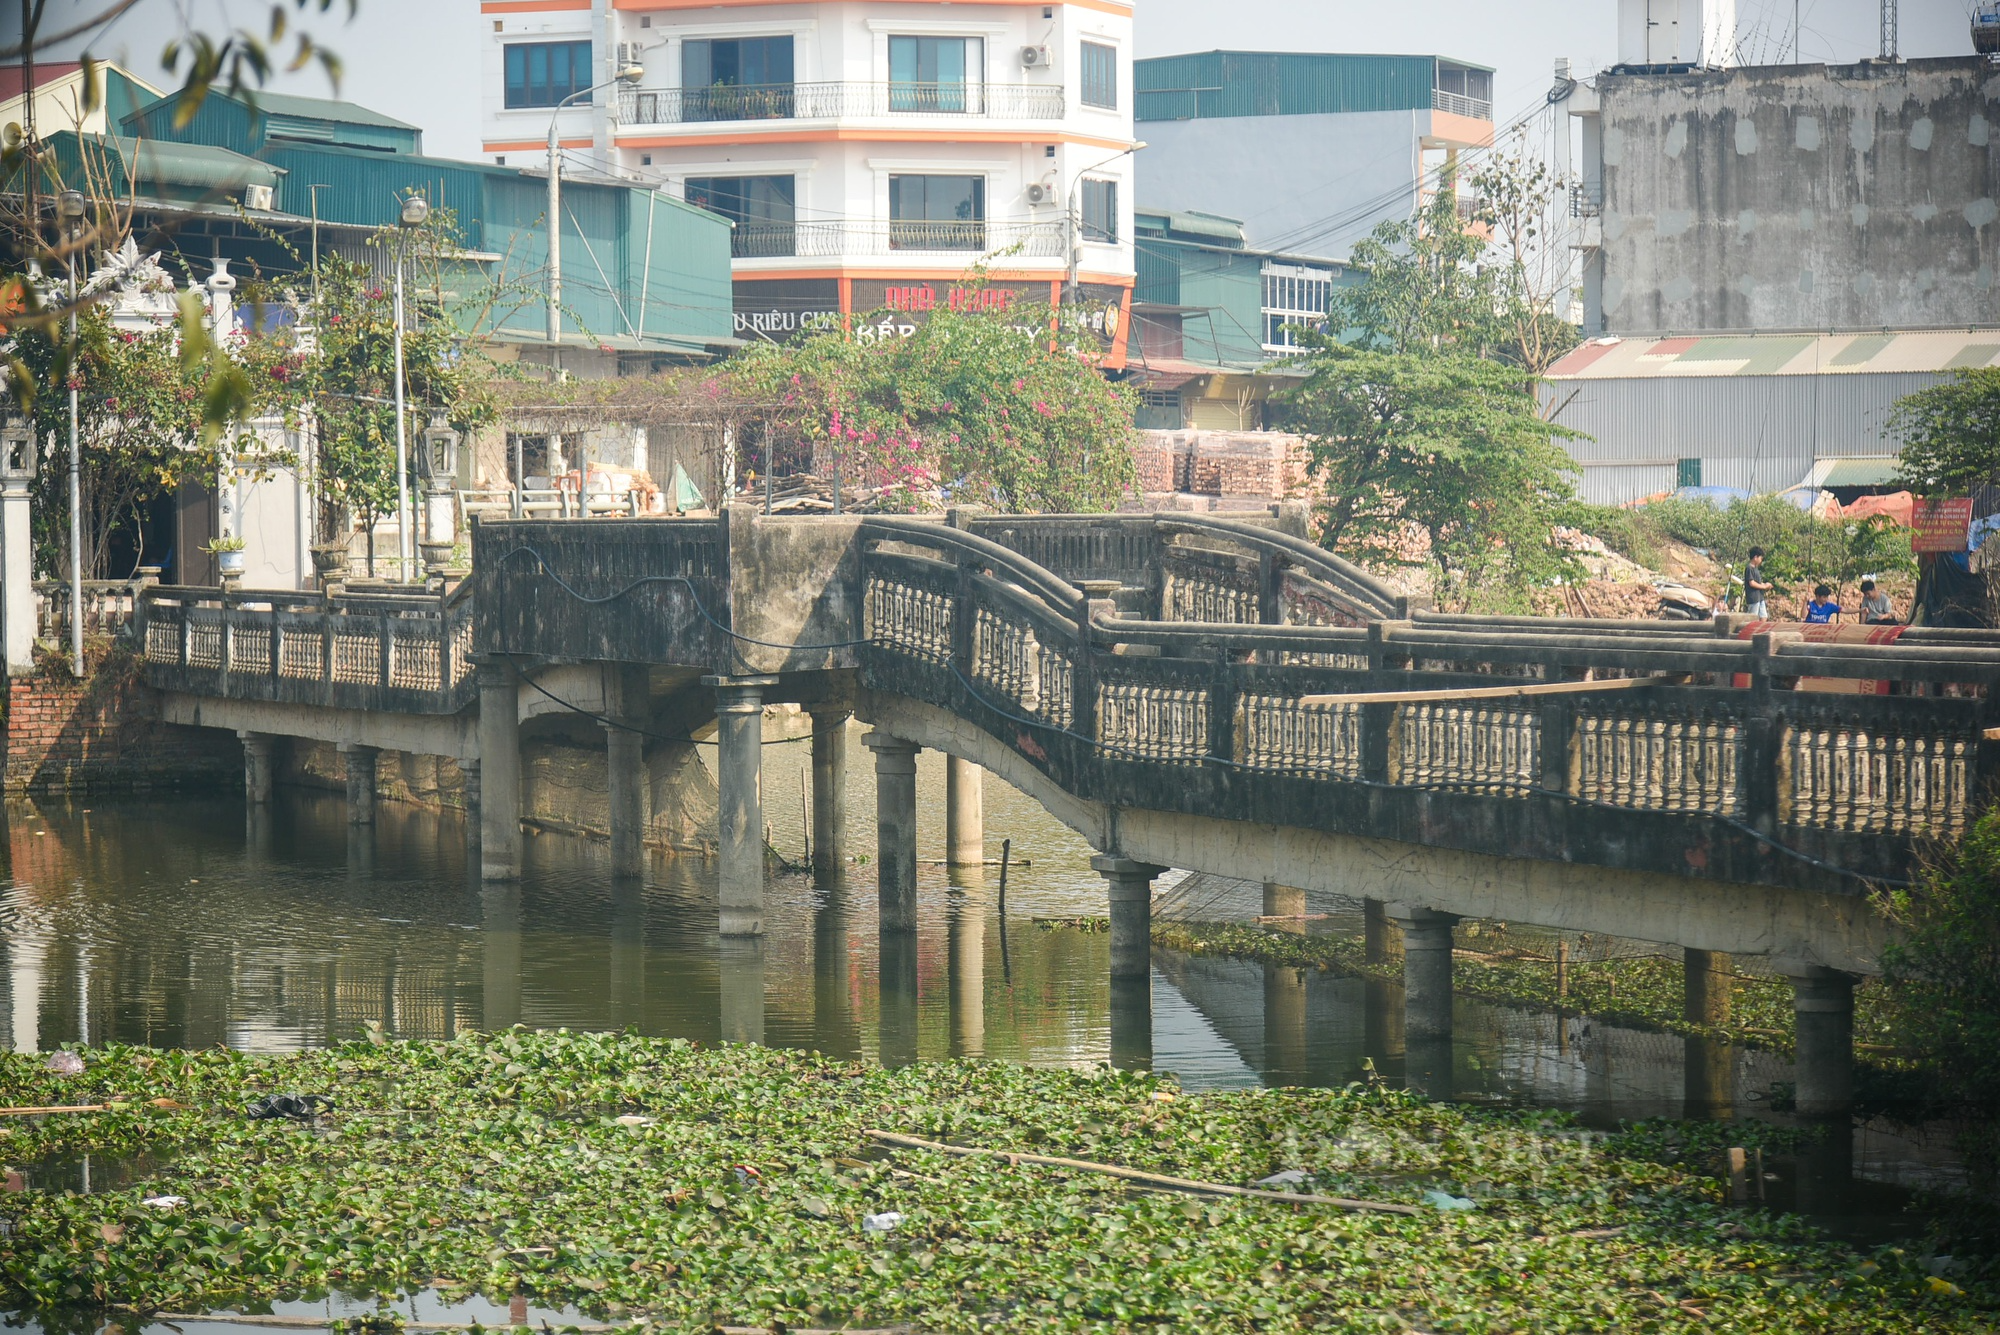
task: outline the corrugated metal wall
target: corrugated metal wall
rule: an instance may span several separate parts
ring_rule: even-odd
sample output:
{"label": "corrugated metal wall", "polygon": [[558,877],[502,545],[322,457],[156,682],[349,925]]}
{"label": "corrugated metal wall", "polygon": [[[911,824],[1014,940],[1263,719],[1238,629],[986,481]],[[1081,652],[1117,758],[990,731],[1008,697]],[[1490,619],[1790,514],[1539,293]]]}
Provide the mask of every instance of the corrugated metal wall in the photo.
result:
{"label": "corrugated metal wall", "polygon": [[1135,61],[1135,114],[1138,121],[1424,109],[1432,105],[1437,61],[1427,56],[1209,52]]}
{"label": "corrugated metal wall", "polygon": [[1555,420],[1593,438],[1566,444],[1584,470],[1583,487],[1588,500],[1613,505],[1673,488],[1676,460],[1702,459],[1704,484],[1740,487],[1760,493],[1797,485],[1820,458],[1893,456],[1899,446],[1886,430],[1896,400],[1949,378],[1932,372],[1801,376],[1664,377],[1553,382],[1543,387],[1544,400],[1559,405]]}

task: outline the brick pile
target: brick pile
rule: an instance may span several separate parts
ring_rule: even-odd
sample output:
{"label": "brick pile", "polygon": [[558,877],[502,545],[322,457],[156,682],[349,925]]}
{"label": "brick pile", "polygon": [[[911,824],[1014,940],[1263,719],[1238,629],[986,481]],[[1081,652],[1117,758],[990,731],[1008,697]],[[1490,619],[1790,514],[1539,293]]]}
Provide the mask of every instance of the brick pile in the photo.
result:
{"label": "brick pile", "polygon": [[229,735],[161,722],[157,695],[141,681],[138,662],[128,654],[116,651],[95,656],[84,679],[73,679],[65,662],[46,659],[35,674],[9,680],[6,707],[5,790],[12,793],[96,790],[137,790],[197,783],[241,783],[241,746]]}
{"label": "brick pile", "polygon": [[1144,431],[1136,454],[1141,488],[1149,499],[1179,494],[1232,500],[1269,502],[1301,496],[1308,487],[1306,446],[1303,438],[1283,432],[1179,431]]}

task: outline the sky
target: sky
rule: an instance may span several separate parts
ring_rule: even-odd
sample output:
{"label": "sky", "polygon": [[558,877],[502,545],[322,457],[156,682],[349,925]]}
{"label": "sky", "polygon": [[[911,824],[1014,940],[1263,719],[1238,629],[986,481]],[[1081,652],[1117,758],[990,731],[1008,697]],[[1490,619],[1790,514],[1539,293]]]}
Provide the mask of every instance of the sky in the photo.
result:
{"label": "sky", "polygon": [[[1496,113],[1503,122],[1542,100],[1558,57],[1567,56],[1582,77],[1614,62],[1616,0],[1232,0],[1137,0],[1138,54],[1152,56],[1225,47],[1235,49],[1440,54],[1496,68]],[[426,151],[443,156],[479,158],[479,61],[471,57],[481,29],[477,0],[358,0],[358,14],[349,22],[343,0],[335,0],[331,12],[301,21],[342,57],[346,70],[338,95],[423,127]],[[1877,53],[1878,0],[1739,0],[1739,42],[1747,63],[1785,63],[1796,48],[1801,61],[1849,61]],[[265,21],[271,0],[141,0],[89,43],[93,54],[118,61],[152,83],[165,84],[159,52],[191,22],[209,31]],[[1907,57],[1970,53],[1967,16],[1973,0],[1901,0],[1901,53]],[[112,0],[48,0],[45,30],[60,30],[110,7]],[[271,87],[304,95],[331,96],[326,77],[316,69],[279,78]],[[73,42],[50,56],[74,56],[80,44]],[[19,10],[6,0],[4,24]]]}

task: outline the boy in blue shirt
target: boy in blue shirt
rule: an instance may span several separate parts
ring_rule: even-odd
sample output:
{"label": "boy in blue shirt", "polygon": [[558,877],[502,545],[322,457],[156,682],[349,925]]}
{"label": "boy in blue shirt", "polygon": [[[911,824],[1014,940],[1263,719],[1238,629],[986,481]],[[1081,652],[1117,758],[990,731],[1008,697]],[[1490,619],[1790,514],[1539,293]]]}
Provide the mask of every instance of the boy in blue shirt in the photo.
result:
{"label": "boy in blue shirt", "polygon": [[1813,600],[1808,603],[1804,619],[1807,624],[1836,624],[1842,614],[1842,608],[1834,598],[1834,592],[1830,586],[1821,584],[1815,587]]}

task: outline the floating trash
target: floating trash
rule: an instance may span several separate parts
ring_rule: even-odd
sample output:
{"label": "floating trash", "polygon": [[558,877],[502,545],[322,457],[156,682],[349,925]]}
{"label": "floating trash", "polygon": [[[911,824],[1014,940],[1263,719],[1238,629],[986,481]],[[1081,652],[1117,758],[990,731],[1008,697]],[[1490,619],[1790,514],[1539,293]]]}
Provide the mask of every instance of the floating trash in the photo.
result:
{"label": "floating trash", "polygon": [[82,1074],[86,1068],[82,1058],[74,1053],[66,1050],[52,1053],[45,1064],[46,1069],[57,1075],[70,1076]]}
{"label": "floating trash", "polygon": [[1254,1185],[1261,1188],[1272,1189],[1302,1186],[1309,1180],[1309,1175],[1302,1170],[1284,1170],[1257,1181]]}
{"label": "floating trash", "polygon": [[140,1203],[144,1206],[156,1209],[167,1210],[175,1209],[187,1204],[186,1198],[178,1195],[163,1195],[145,1198]]}
{"label": "floating trash", "polygon": [[904,1213],[891,1211],[878,1214],[865,1215],[862,1222],[863,1232],[874,1233],[886,1233],[894,1230],[905,1220]]}
{"label": "floating trash", "polygon": [[1442,1211],[1463,1211],[1475,1209],[1475,1203],[1471,1198],[1457,1197],[1440,1190],[1429,1190],[1424,1193],[1424,1201]]}

